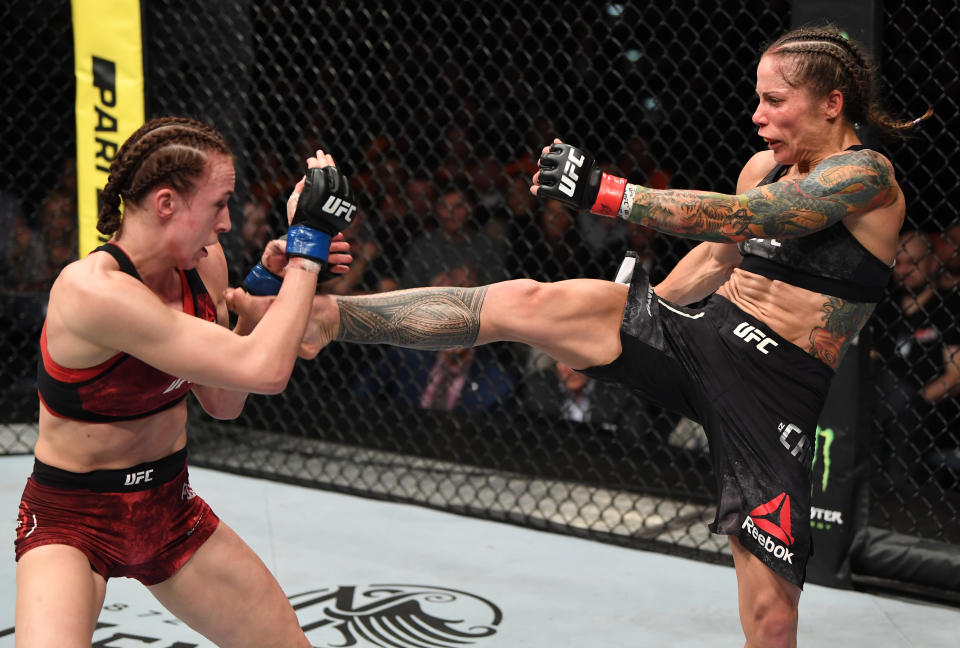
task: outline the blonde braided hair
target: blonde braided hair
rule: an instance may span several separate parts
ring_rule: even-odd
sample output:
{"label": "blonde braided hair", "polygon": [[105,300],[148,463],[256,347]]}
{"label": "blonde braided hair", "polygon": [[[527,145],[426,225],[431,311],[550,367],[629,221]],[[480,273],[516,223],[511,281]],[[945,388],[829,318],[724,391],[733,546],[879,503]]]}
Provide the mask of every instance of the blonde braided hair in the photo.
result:
{"label": "blonde braided hair", "polygon": [[786,33],[764,49],[763,56],[789,57],[791,67],[784,71],[784,78],[792,87],[805,86],[816,96],[823,96],[835,89],[840,91],[844,96],[843,115],[851,123],[875,128],[882,136],[902,136],[919,122],[932,116],[933,111],[930,107],[922,117],[912,120],[898,120],[889,115],[878,103],[875,97],[876,71],[859,45],[848,38],[835,26],[828,25],[819,27],[803,27]]}

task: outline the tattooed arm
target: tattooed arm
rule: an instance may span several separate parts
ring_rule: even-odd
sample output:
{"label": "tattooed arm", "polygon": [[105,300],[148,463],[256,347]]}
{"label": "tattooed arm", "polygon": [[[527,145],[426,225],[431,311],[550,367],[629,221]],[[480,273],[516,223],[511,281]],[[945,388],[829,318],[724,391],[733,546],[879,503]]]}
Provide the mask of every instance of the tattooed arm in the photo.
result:
{"label": "tattooed arm", "polygon": [[849,215],[867,212],[893,203],[899,194],[890,163],[880,154],[870,150],[845,152],[828,158],[815,167],[807,177],[760,186],[732,195],[690,190],[656,190],[636,185],[632,206],[626,214],[625,219],[660,231],[695,239],[718,242],[738,242],[753,238],[797,238],[825,228]]}

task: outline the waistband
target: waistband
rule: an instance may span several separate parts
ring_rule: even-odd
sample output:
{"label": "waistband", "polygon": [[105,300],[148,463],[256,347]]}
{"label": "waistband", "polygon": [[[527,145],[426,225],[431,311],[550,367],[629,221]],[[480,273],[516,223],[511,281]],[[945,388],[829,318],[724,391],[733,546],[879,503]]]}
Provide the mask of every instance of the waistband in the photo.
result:
{"label": "waistband", "polygon": [[86,490],[96,492],[128,492],[148,490],[173,480],[183,471],[187,464],[187,448],[182,449],[157,461],[142,463],[125,469],[96,470],[84,473],[76,473],[53,467],[35,459],[32,477],[37,483],[45,486],[69,490]]}
{"label": "waistband", "polygon": [[705,309],[715,311],[728,322],[732,322],[738,319],[763,332],[764,336],[776,342],[778,354],[784,355],[794,368],[802,368],[810,374],[817,375],[828,381],[834,376],[835,370],[820,360],[772,330],[767,324],[745,311],[728,299],[720,295],[713,294],[707,302]]}

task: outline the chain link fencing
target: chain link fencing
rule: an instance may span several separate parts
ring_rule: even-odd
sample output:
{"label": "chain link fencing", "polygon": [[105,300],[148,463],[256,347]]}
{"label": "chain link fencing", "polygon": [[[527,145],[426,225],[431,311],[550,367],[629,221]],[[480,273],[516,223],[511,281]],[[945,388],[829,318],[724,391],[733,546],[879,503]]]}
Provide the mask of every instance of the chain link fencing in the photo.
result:
{"label": "chain link fencing", "polygon": [[[308,153],[322,146],[350,176],[364,204],[348,233],[356,259],[350,274],[324,288],[344,295],[431,284],[470,285],[523,276],[550,281],[576,277],[612,278],[626,249],[636,250],[655,280],[664,276],[691,245],[635,226],[570,213],[532,200],[527,190],[540,147],[557,135],[590,150],[609,169],[647,186],[734,191],[738,170],[762,143],[751,135],[755,66],[762,44],[791,25],[789,0],[722,3],[426,2],[411,13],[403,3],[219,3],[213,5],[153,0],[143,3],[147,115],[184,114],[213,122],[225,133],[237,156],[238,190],[231,207],[234,228],[223,240],[235,285],[259,256],[265,240],[281,232],[282,204]],[[287,391],[279,397],[252,396],[238,421],[216,422],[191,406],[191,458],[199,465],[400,501],[729,564],[726,540],[705,529],[713,514],[713,476],[700,427],[616,387],[591,382],[522,345],[496,344],[462,352],[441,353],[334,344],[312,362],[299,361]],[[948,250],[958,177],[949,157],[957,144],[957,8],[889,6],[884,17],[880,66],[889,106],[896,114],[918,116],[931,104],[936,112],[915,137],[888,149],[909,204],[905,230],[919,230],[935,264],[923,286],[891,285],[891,305],[868,329],[873,352],[875,407],[871,525],[956,546],[960,491],[960,424],[953,395],[925,404],[916,399],[920,387],[945,367],[937,355],[956,335],[956,250]],[[7,386],[0,397],[0,453],[28,453],[35,439],[37,343],[49,284],[69,255],[51,253],[57,227],[75,251],[76,235],[47,212],[69,208],[73,138],[73,68],[69,7],[45,0],[2,7],[4,75],[1,221],[14,234],[4,248],[0,369]],[[903,296],[917,297],[936,283],[937,299],[908,316]],[[902,356],[904,337],[927,350],[924,361]],[[32,286],[18,275],[42,267]]]}

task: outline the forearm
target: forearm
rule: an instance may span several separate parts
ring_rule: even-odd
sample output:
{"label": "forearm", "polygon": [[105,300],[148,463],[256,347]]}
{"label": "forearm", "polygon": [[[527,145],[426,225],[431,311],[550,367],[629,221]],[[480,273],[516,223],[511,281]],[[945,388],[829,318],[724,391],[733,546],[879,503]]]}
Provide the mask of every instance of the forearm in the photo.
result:
{"label": "forearm", "polygon": [[654,288],[657,295],[676,304],[687,305],[701,300],[714,293],[728,278],[741,259],[739,252],[733,245],[704,242],[700,244],[685,255],[674,267],[665,279]]}
{"label": "forearm", "polygon": [[742,241],[753,237],[751,230],[752,220],[740,196],[693,190],[658,190],[636,185],[632,194],[632,205],[627,209],[622,209],[620,215],[624,219],[660,232],[678,235],[697,240],[728,243]]}
{"label": "forearm", "polygon": [[592,156],[577,148],[555,140],[552,145],[544,149],[531,191],[543,199],[555,199],[565,204],[603,216],[623,218],[659,231],[705,241],[738,242],[753,238],[796,238],[825,228],[852,214],[863,214],[878,208],[896,204],[901,195],[893,177],[892,165],[881,155],[871,150],[850,151],[828,157],[803,177],[784,180],[750,188],[738,185],[737,195],[687,190],[657,190],[627,183],[624,178],[603,172]]}
{"label": "forearm", "polygon": [[255,379],[260,386],[252,391],[259,393],[278,393],[284,389],[299,353],[301,341],[306,331],[316,288],[316,282],[319,266],[307,260],[296,258],[287,267],[280,292],[252,331],[244,337],[243,351],[236,356],[237,374]]}
{"label": "forearm", "polygon": [[852,214],[863,213],[893,203],[899,194],[887,165],[881,157],[863,152],[831,157],[820,164],[806,177],[741,189],[734,195],[692,190],[657,190],[637,185],[627,185],[616,215],[659,231],[701,240],[723,242],[738,242],[753,238],[797,238],[825,228]]}

